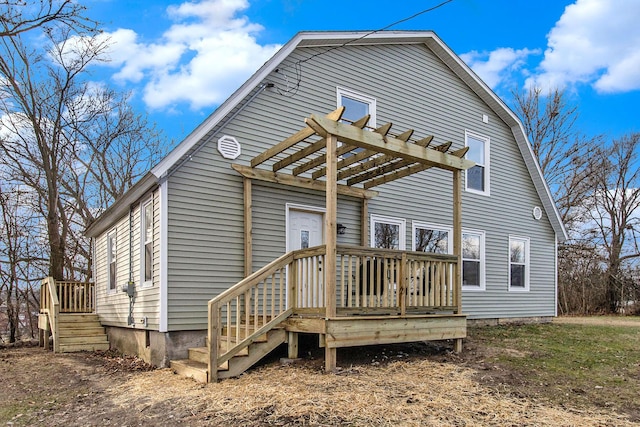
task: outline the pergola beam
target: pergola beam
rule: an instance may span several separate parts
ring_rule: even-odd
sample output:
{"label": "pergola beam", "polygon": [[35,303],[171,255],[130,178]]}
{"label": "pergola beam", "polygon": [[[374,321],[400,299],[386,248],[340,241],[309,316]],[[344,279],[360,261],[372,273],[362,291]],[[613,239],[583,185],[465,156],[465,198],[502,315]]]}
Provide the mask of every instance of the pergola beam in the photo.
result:
{"label": "pergola beam", "polygon": [[324,136],[328,134],[336,135],[340,141],[359,147],[376,151],[402,158],[426,165],[433,166],[448,170],[465,170],[473,166],[474,162],[444,153],[422,147],[390,137],[385,137],[374,132],[366,131],[318,116],[312,114],[310,118],[305,119],[307,125],[313,128],[319,135]]}
{"label": "pergola beam", "polygon": [[[292,147],[298,143],[311,136],[315,133],[313,129],[307,128],[302,129],[274,146],[266,150],[251,160],[251,167],[255,167],[263,163],[273,157]],[[327,115],[326,118],[330,120],[340,120],[346,107],[342,106]]]}
{"label": "pergola beam", "polygon": [[[434,167],[433,165],[423,164],[413,164],[413,165],[401,170],[395,171],[386,175],[379,176],[364,183],[364,188],[367,189],[399,179]],[[450,155],[458,158],[462,158],[466,154],[470,147],[465,147],[451,153]],[[442,145],[449,144],[446,143]]]}
{"label": "pergola beam", "polygon": [[[338,172],[338,179],[344,179],[354,175],[359,175],[347,181],[347,185],[352,185],[374,177],[377,175],[376,171],[380,170],[380,173],[387,173],[393,170],[415,163],[414,161],[406,160],[399,162],[391,163],[396,157],[389,155],[382,155],[360,165]],[[429,136],[416,142],[415,144],[425,148],[429,145],[433,138],[433,136]],[[389,169],[391,164],[395,165],[394,169]],[[449,143],[448,148],[451,144]]]}
{"label": "pergola beam", "polygon": [[[268,182],[275,183],[319,191],[326,192],[326,181],[313,180],[309,178],[297,177],[287,174],[273,172],[266,170],[252,168],[248,166],[236,164],[231,164],[232,168],[238,172],[242,177]],[[338,194],[352,197],[370,199],[378,195],[378,191],[368,190],[338,184],[337,189]]]}
{"label": "pergola beam", "polygon": [[[293,169],[293,175],[299,175],[307,171],[326,163],[327,159],[326,153],[313,159],[308,162]],[[362,118],[351,123],[350,125],[357,128],[362,129],[366,126],[371,116],[367,114]],[[341,147],[337,148],[337,156],[340,156],[356,148],[348,144],[343,144]],[[319,177],[314,176],[313,179],[317,179]],[[326,167],[321,169],[326,171]],[[320,175],[321,177],[324,173]]]}

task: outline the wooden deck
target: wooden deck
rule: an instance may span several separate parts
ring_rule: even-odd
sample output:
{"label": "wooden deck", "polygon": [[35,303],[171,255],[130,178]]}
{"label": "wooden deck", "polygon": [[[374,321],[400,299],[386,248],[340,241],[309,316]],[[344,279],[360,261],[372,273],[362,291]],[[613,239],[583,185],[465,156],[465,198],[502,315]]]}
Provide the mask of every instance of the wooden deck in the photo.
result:
{"label": "wooden deck", "polygon": [[[460,352],[466,333],[466,315],[460,313],[460,285],[456,286],[455,273],[458,257],[428,253],[344,246],[337,246],[336,287],[332,298],[328,295],[325,283],[327,275],[325,258],[327,249],[324,245],[287,253],[254,273],[209,302],[208,347],[194,352],[190,360],[171,362],[177,372],[202,380],[212,381],[239,375],[280,344],[287,342],[291,359],[298,356],[298,333],[319,334],[321,345],[331,354],[336,348],[369,345],[451,339],[456,340],[456,350]],[[327,301],[336,305],[335,316],[326,316]]]}

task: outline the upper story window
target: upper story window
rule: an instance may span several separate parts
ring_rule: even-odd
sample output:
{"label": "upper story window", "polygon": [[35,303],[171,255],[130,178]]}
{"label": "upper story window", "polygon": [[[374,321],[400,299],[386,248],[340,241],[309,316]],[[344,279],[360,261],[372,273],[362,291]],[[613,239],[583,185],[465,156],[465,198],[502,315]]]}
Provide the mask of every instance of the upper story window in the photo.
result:
{"label": "upper story window", "polygon": [[516,290],[525,291],[529,290],[529,238],[517,237],[509,236],[509,290]]}
{"label": "upper story window", "polygon": [[443,254],[450,254],[452,249],[451,239],[452,235],[451,229],[446,227],[430,224],[414,222],[413,225],[413,250],[416,251]]}
{"label": "upper story window", "polygon": [[148,286],[153,285],[153,275],[154,253],[153,249],[154,231],[154,219],[153,204],[152,199],[142,204],[141,209],[141,277],[143,285]]}
{"label": "upper story window", "polygon": [[344,88],[338,87],[337,90],[337,107],[345,106],[345,110],[342,118],[348,122],[352,122],[357,120],[368,114],[371,115],[367,126],[376,127],[376,99]]}
{"label": "upper story window", "polygon": [[489,149],[490,139],[487,137],[465,131],[465,146],[469,147],[466,158],[476,163],[476,165],[466,171],[466,190],[469,191],[489,195]]}
{"label": "upper story window", "polygon": [[107,234],[107,260],[108,268],[107,275],[108,291],[116,291],[117,275],[117,233],[115,229]]}
{"label": "upper story window", "polygon": [[480,231],[463,231],[462,236],[462,260],[463,264],[462,273],[462,283],[463,289],[470,290],[485,290],[485,285],[484,263],[485,251],[485,246],[484,242],[485,238],[484,232]]}
{"label": "upper story window", "polygon": [[402,250],[406,249],[405,235],[406,233],[406,221],[400,218],[386,217],[374,215],[371,215],[371,247],[380,248]]}
{"label": "upper story window", "polygon": [[[376,127],[376,102],[375,98],[360,94],[350,90],[338,87],[337,90],[337,106],[339,107],[344,106],[345,108],[342,118],[346,122],[351,123],[369,114],[370,116],[368,126],[372,127]],[[348,153],[343,154],[343,157],[348,157],[363,150],[362,148],[358,148]]]}

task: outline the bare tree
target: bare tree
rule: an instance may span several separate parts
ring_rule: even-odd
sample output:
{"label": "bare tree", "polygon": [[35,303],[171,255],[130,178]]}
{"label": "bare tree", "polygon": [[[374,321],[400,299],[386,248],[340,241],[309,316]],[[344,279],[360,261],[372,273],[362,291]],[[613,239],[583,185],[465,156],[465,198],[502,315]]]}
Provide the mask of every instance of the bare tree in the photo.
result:
{"label": "bare tree", "polygon": [[515,110],[522,120],[524,128],[545,179],[550,186],[558,209],[567,228],[571,229],[574,223],[579,222],[576,207],[580,205],[584,194],[588,169],[586,161],[586,155],[596,143],[600,142],[601,137],[587,138],[580,135],[575,126],[578,115],[577,106],[569,104],[563,91],[556,89],[543,94],[541,88],[531,88],[524,92],[513,92]]}
{"label": "bare tree", "polygon": [[640,258],[639,236],[640,230],[640,171],[638,164],[640,153],[640,133],[626,134],[609,145],[601,147],[592,151],[589,156],[590,168],[588,183],[591,190],[584,204],[585,215],[589,220],[585,225],[586,233],[602,252],[606,264],[607,282],[607,309],[613,312],[617,311],[621,302],[620,297],[625,291],[621,288],[626,282],[625,272],[628,268],[628,263]]}
{"label": "bare tree", "polygon": [[36,323],[33,318],[35,309],[38,303],[29,277],[40,277],[42,273],[38,268],[44,264],[44,260],[40,252],[40,246],[36,230],[38,221],[29,205],[29,194],[16,186],[11,187],[0,187],[0,233],[3,237],[0,247],[0,305],[5,305],[9,342],[15,342],[20,336],[27,326],[33,337]]}
{"label": "bare tree", "polygon": [[13,0],[0,0],[0,37],[12,37],[39,28],[46,28],[52,25],[65,25],[71,28],[87,30],[95,27],[95,23],[83,16],[85,7],[72,0],[41,0],[37,1]]}
{"label": "bare tree", "polygon": [[71,28],[64,27],[48,31],[43,35],[48,41],[44,49],[30,49],[19,35],[0,39],[0,115],[4,141],[0,150],[4,167],[37,194],[39,212],[45,220],[50,261],[48,274],[57,279],[80,277],[86,278],[90,273],[90,250],[81,233],[98,212],[126,191],[162,152],[164,144],[157,131],[147,123],[145,116],[136,113],[128,105],[126,96],[87,79],[89,68],[102,58],[109,41],[94,34],[75,34]]}

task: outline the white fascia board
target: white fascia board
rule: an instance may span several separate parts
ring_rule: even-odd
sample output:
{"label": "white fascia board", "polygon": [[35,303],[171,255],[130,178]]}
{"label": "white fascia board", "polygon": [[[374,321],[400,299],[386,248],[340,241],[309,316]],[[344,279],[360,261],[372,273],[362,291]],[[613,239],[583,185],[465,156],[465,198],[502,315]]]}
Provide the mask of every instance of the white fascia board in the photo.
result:
{"label": "white fascia board", "polygon": [[554,229],[558,240],[562,242],[568,239],[568,235],[556,205],[551,194],[551,191],[544,177],[536,157],[524,131],[523,125],[519,122],[511,128],[512,132],[525,161],[525,164],[533,182],[535,188],[541,200],[547,214],[547,216]]}
{"label": "white fascia board", "polygon": [[538,195],[544,206],[553,229],[562,242],[568,238],[567,233],[550,191],[520,120],[514,112],[472,71],[447,45],[434,35],[426,44],[448,66],[510,127]]}
{"label": "white fascia board", "polygon": [[154,175],[159,178],[163,176],[209,132],[222,120],[272,72],[295,48],[299,42],[300,38],[300,33],[284,46],[256,72],[203,122],[163,159],[155,166],[150,170]]}
{"label": "white fascia board", "polygon": [[[352,39],[356,40],[368,34],[368,32],[302,32],[297,34],[257,71],[237,90],[175,148],[150,171],[159,178],[165,175],[168,171],[221,121],[275,69],[279,66],[281,62],[289,56],[293,50],[299,46],[303,47],[304,41],[324,41],[323,45],[341,45],[346,40]],[[380,42],[389,41],[389,39],[412,39],[414,43],[423,42],[426,38],[435,36],[432,32],[416,31],[418,32],[385,32],[372,34],[354,44],[365,44],[364,40],[372,40]],[[317,43],[308,47],[319,47]]]}

